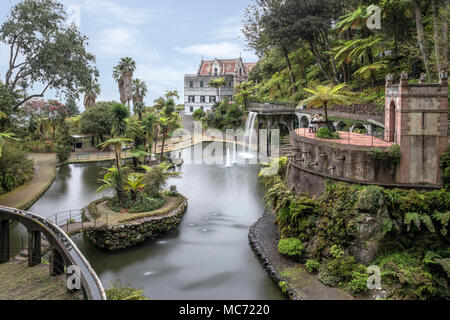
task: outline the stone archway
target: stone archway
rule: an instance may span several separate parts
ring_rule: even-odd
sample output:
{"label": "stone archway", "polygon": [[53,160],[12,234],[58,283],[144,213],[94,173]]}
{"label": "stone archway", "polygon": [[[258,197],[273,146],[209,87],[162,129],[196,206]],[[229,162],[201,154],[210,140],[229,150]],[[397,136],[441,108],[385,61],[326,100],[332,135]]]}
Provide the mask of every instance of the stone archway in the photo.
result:
{"label": "stone archway", "polygon": [[308,117],[306,115],[302,115],[301,117],[300,115],[300,126],[298,127],[303,128],[308,128],[310,122]]}
{"label": "stone archway", "polygon": [[339,131],[347,131],[347,133],[350,129],[347,124],[343,121],[338,121],[340,122],[337,122],[336,126],[336,130]]}

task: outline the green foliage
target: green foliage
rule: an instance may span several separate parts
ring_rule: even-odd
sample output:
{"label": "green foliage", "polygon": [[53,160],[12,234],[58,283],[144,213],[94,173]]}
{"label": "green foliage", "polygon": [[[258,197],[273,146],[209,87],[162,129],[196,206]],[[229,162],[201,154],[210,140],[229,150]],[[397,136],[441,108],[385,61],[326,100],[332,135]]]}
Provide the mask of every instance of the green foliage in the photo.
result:
{"label": "green foliage", "polygon": [[98,71],[95,66],[95,57],[86,51],[87,43],[87,38],[79,33],[79,29],[66,23],[67,16],[61,3],[51,0],[43,1],[22,1],[13,6],[7,19],[2,25],[0,31],[0,41],[8,46],[10,54],[8,58],[9,64],[6,74],[5,84],[12,93],[23,89],[21,100],[14,108],[17,108],[35,95],[29,91],[37,83],[43,84],[45,89],[34,93],[42,96],[50,86],[57,94],[77,97],[78,88],[84,87],[89,81],[98,77]]}
{"label": "green foliage", "polygon": [[373,148],[370,152],[372,159],[376,162],[388,164],[398,165],[400,163],[401,157],[401,153],[400,148],[398,144],[393,144],[386,150],[387,149],[377,148]]}
{"label": "green foliage", "polygon": [[284,255],[291,257],[300,257],[304,248],[300,240],[295,238],[284,238],[286,239],[281,239],[278,244],[278,252]]}
{"label": "green foliage", "polygon": [[195,110],[192,116],[194,120],[198,121],[202,121],[206,118],[206,114],[203,109],[200,108],[200,109]]}
{"label": "green foliage", "polygon": [[213,110],[213,111],[206,114],[206,117],[202,118],[207,126],[211,128],[220,129],[218,130],[237,128],[242,126],[243,120],[244,112],[239,105],[225,101],[224,101],[217,105]]}
{"label": "green foliage", "polygon": [[283,294],[287,294],[287,291],[289,287],[286,281],[280,281],[278,284],[278,285],[281,290]]}
{"label": "green foliage", "polygon": [[62,163],[68,160],[72,151],[72,147],[69,145],[67,145],[57,144],[55,149],[59,162]]}
{"label": "green foliage", "polygon": [[327,127],[323,127],[319,129],[318,129],[316,134],[317,138],[324,139],[339,139],[339,133],[335,132],[333,132]]}
{"label": "green foliage", "polygon": [[111,282],[110,288],[106,290],[107,300],[147,300],[147,299],[144,294],[144,290],[138,290],[129,286],[123,286],[120,280],[115,282]]}
{"label": "green foliage", "polygon": [[362,272],[354,271],[352,274],[352,279],[348,282],[347,286],[351,291],[354,294],[366,292],[368,290],[367,285],[367,281],[369,277],[369,276],[366,272]]}
{"label": "green foliage", "polygon": [[80,128],[82,133],[87,134],[93,134],[97,136],[101,141],[104,141],[104,138],[111,133],[113,121],[114,116],[112,111],[112,107],[116,102],[98,102],[92,107],[87,110],[81,115],[80,122]]}
{"label": "green foliage", "polygon": [[317,273],[320,267],[320,262],[317,261],[312,259],[308,259],[305,264],[306,269],[311,273]]}
{"label": "green foliage", "polygon": [[446,152],[442,155],[440,163],[440,166],[443,171],[443,179],[444,187],[448,190],[450,190],[450,148],[448,148]]}
{"label": "green foliage", "polygon": [[2,156],[0,158],[0,194],[10,191],[15,188],[32,179],[34,174],[33,161],[27,158],[27,153],[21,146],[14,144],[8,143],[3,146]]}

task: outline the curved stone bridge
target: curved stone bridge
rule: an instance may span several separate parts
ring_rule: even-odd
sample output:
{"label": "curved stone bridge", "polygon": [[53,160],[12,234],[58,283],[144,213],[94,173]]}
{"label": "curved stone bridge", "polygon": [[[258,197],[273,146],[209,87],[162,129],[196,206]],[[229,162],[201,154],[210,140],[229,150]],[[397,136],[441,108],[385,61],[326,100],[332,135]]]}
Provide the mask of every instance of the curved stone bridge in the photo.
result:
{"label": "curved stone bridge", "polygon": [[[287,106],[267,104],[251,104],[249,111],[257,113],[258,123],[258,128],[270,130],[275,127],[282,125],[286,127],[290,134],[294,129],[303,128],[307,128],[314,114],[323,113],[323,110],[319,109],[297,109],[291,106]],[[331,117],[367,122],[367,124],[357,124],[350,127],[348,131],[352,132],[356,129],[364,129],[369,135],[374,131],[375,127],[379,127],[384,128],[384,117],[376,114],[369,114],[345,112],[340,111],[328,110],[328,116]],[[342,121],[333,121],[332,125],[339,131],[343,131],[346,127],[346,124]]]}
{"label": "curved stone bridge", "polygon": [[65,269],[70,266],[77,266],[80,271],[81,288],[86,299],[91,300],[106,300],[106,296],[105,291],[97,275],[88,262],[67,234],[59,227],[51,221],[43,217],[30,212],[0,206],[0,264],[10,260],[10,244],[9,229],[11,221],[17,221],[26,227],[28,232],[28,263],[30,267],[41,263],[42,250],[41,249],[41,236],[43,235],[50,245],[50,257],[49,262],[50,272],[50,276],[57,276],[65,273]]}

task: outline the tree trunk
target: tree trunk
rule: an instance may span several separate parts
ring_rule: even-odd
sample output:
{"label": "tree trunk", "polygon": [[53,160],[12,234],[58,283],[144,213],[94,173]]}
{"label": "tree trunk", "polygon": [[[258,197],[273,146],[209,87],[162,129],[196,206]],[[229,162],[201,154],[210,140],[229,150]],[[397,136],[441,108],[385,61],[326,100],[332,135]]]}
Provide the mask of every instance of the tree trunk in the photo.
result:
{"label": "tree trunk", "polygon": [[163,131],[162,145],[161,150],[160,162],[163,162],[164,152],[164,147],[166,135],[166,128],[164,128]]}
{"label": "tree trunk", "polygon": [[429,81],[431,80],[431,76],[429,67],[428,56],[428,52],[425,41],[425,33],[422,18],[422,14],[419,6],[417,2],[417,0],[412,0],[413,6],[414,6],[415,16],[417,34],[418,38],[418,42],[420,49],[422,57],[428,80]]}
{"label": "tree trunk", "polygon": [[331,79],[330,75],[326,72],[322,62],[321,57],[315,45],[313,40],[309,40],[310,47],[317,64],[318,64],[319,68],[326,78],[331,81]]}
{"label": "tree trunk", "polygon": [[324,109],[326,124],[329,130],[331,131],[331,128],[329,124],[328,117],[327,103],[325,100],[324,105]]}
{"label": "tree trunk", "polygon": [[441,41],[439,36],[440,32],[439,19],[439,10],[437,5],[436,4],[436,0],[431,0],[433,14],[433,18],[434,40],[434,47],[436,63],[436,70],[438,75],[441,70],[441,58],[440,47]]}
{"label": "tree trunk", "polygon": [[443,40],[442,47],[443,52],[442,57],[442,69],[446,71],[447,71],[449,66],[448,61],[448,54],[449,50],[448,45],[448,22],[450,10],[450,0],[446,0],[445,5],[444,12],[442,18],[442,42]]}
{"label": "tree trunk", "polygon": [[[337,70],[335,60],[333,54],[330,54],[329,57],[330,57],[333,71],[333,77],[332,82],[334,85],[337,77]],[[328,52],[332,52],[332,49],[328,38],[328,34],[325,30],[325,32],[322,32],[322,36],[326,44]]]}
{"label": "tree trunk", "polygon": [[292,66],[289,57],[289,53],[286,47],[284,46],[282,46],[282,48],[285,60],[288,67],[291,84],[292,86],[292,91],[294,95],[297,91],[296,85],[295,82],[295,78],[292,70]]}
{"label": "tree trunk", "polygon": [[121,148],[121,145],[117,145],[119,144],[115,145],[116,161],[116,165],[118,172],[118,189],[117,189],[119,201],[122,207],[124,206],[125,200],[123,192],[122,184],[122,180],[120,168],[120,152],[119,148]]}

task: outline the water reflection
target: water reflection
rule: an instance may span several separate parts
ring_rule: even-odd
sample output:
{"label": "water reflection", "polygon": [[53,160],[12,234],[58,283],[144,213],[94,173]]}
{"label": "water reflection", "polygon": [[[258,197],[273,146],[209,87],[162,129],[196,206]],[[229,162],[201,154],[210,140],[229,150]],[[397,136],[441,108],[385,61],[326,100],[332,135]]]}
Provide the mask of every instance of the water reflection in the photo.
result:
{"label": "water reflection", "polygon": [[[119,279],[124,283],[145,290],[146,295],[153,299],[284,299],[279,290],[263,269],[248,245],[248,228],[259,218],[263,211],[262,196],[255,166],[235,166],[228,168],[223,165],[184,165],[181,170],[183,174],[183,179],[172,179],[168,184],[177,186],[178,190],[189,198],[189,205],[185,216],[177,231],[162,239],[148,242],[135,248],[114,252],[108,252],[99,249],[81,235],[74,237],[76,243],[95,269],[104,285],[108,287],[110,282]],[[57,179],[45,195],[30,210],[46,216],[59,211],[84,207],[93,200],[103,196],[97,193],[99,173],[106,164],[88,164],[70,165],[59,169]]]}

